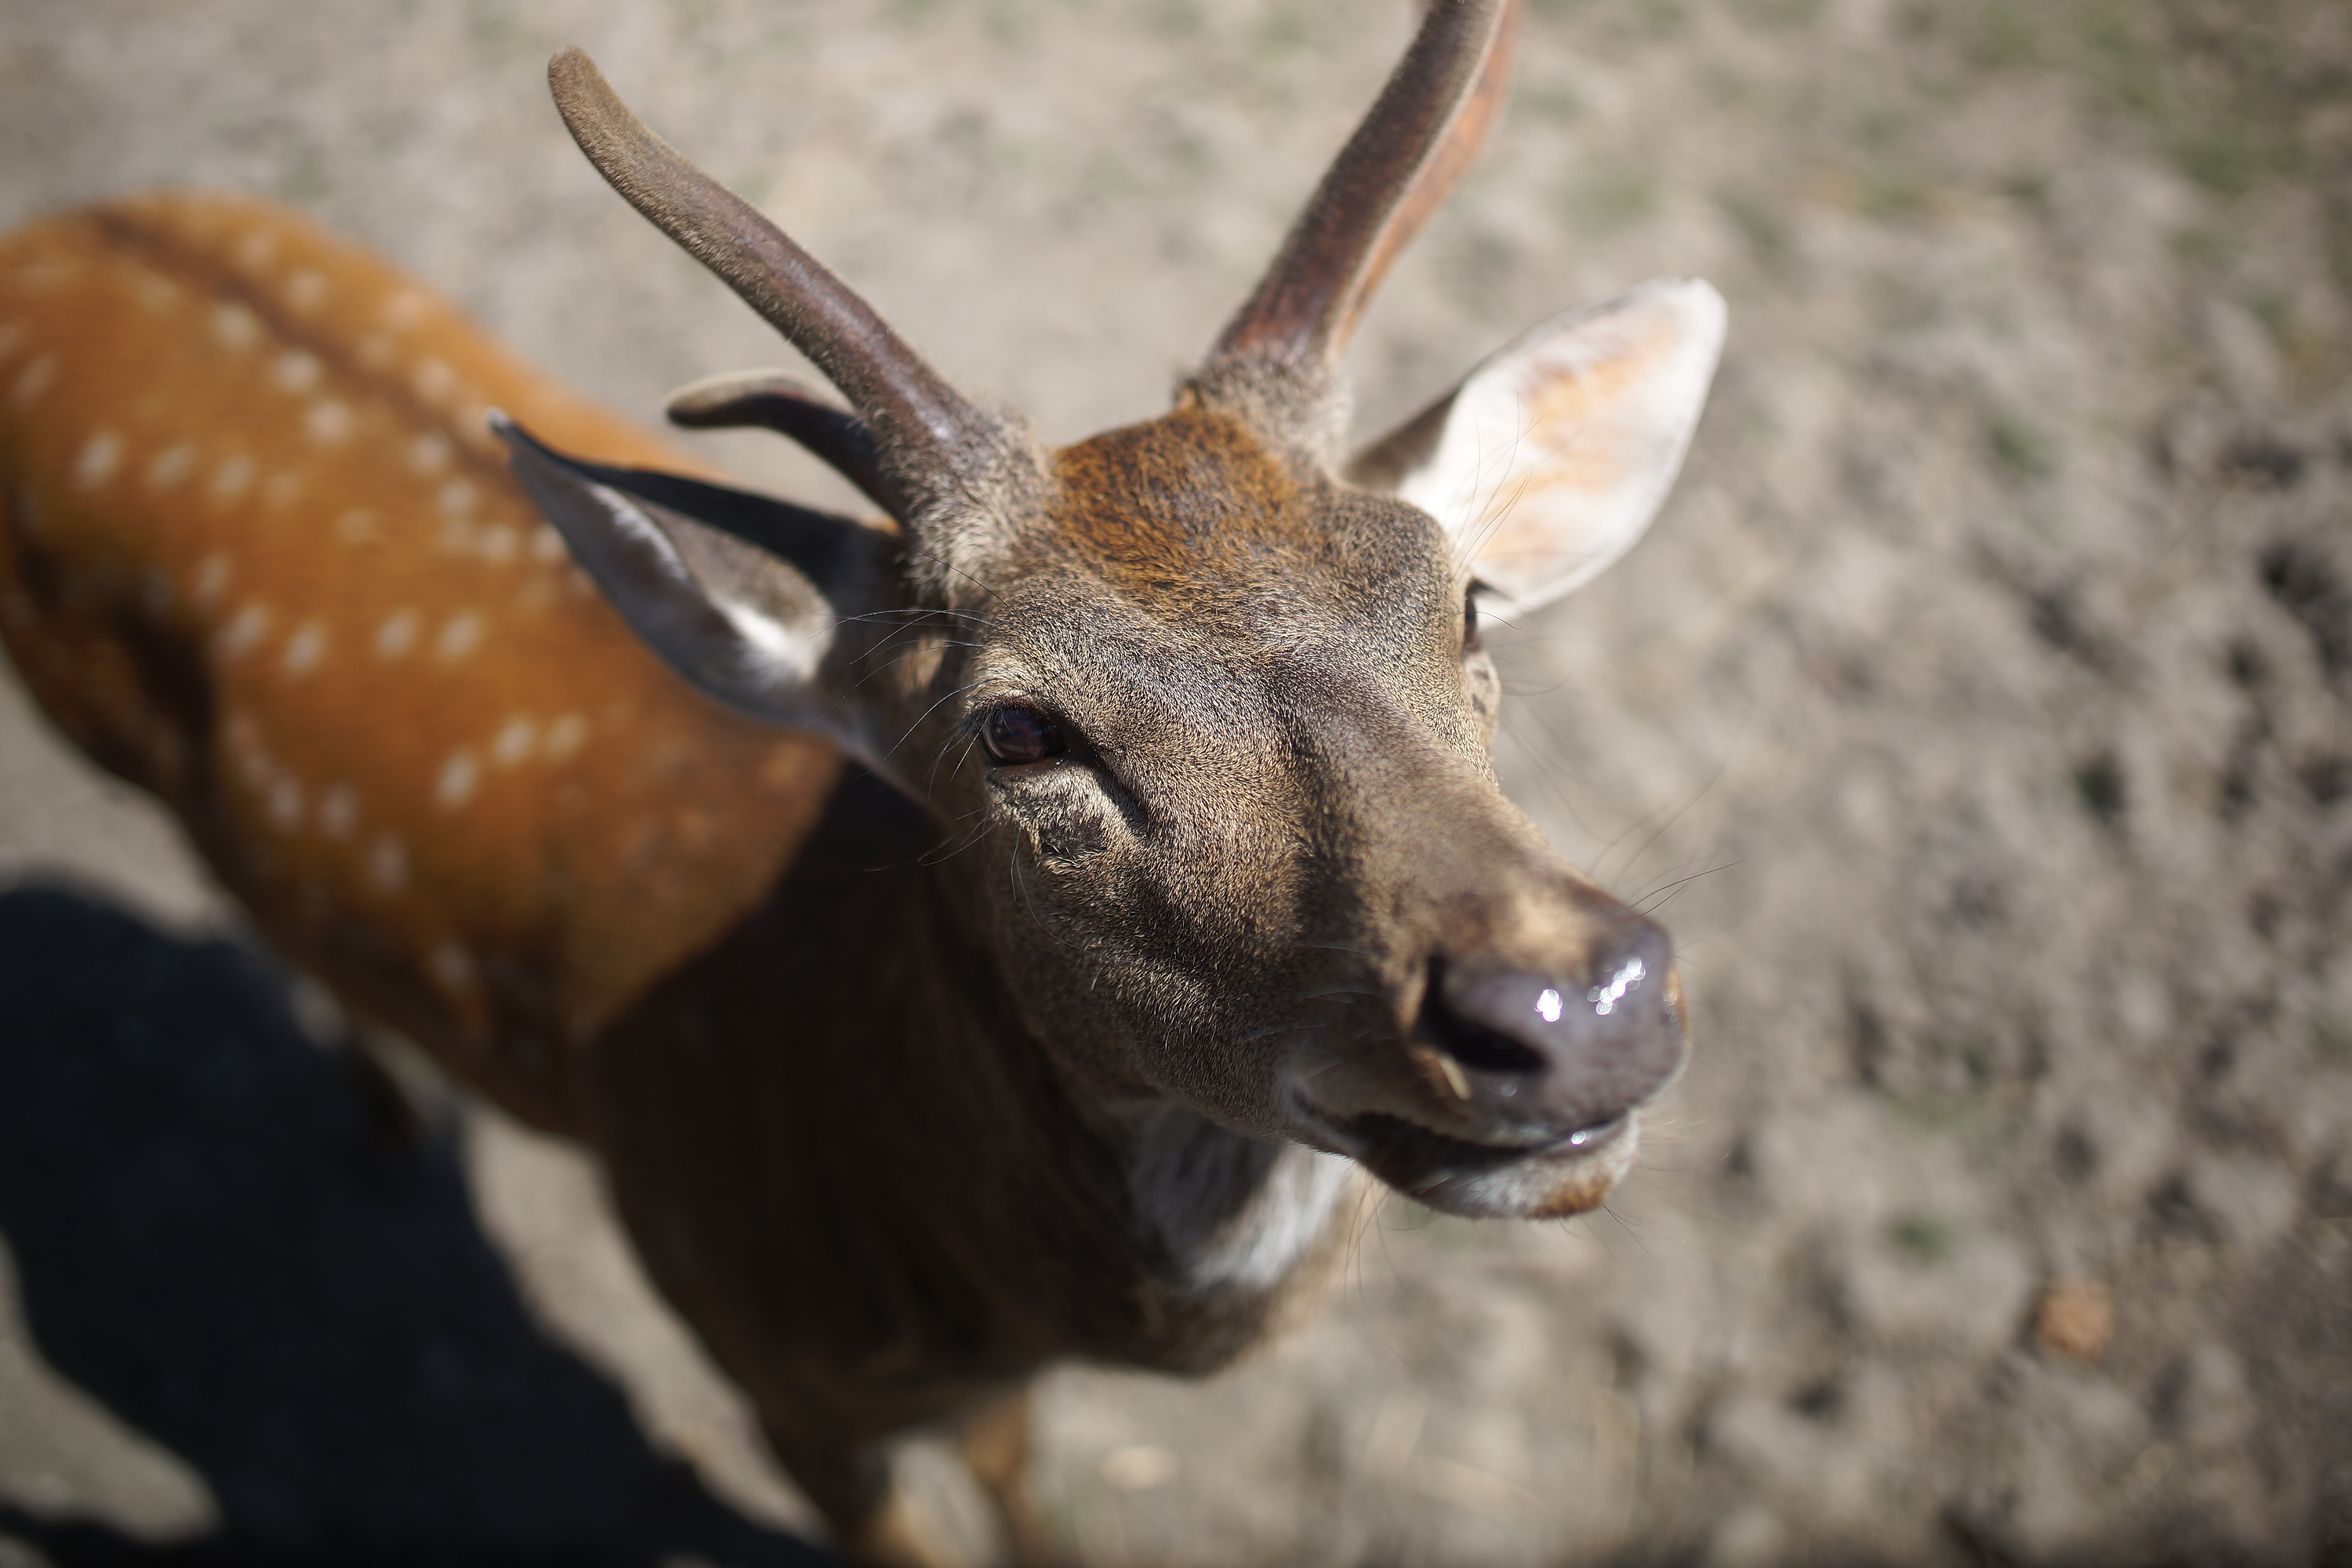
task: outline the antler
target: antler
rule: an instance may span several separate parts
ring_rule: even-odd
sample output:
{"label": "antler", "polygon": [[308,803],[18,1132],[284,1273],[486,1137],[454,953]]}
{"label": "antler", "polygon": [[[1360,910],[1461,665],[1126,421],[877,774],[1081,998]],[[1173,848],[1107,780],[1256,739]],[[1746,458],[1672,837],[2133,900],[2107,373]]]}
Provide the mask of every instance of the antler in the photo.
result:
{"label": "antler", "polygon": [[625,200],[723,280],[815,364],[842,391],[878,437],[884,462],[897,478],[927,493],[970,465],[973,452],[995,445],[997,424],[954,392],[849,288],[746,203],[697,168],[628,110],[583,50],[567,47],[551,59],[548,77],[557,107],[582,151]]}
{"label": "antler", "polygon": [[1486,138],[1504,98],[1520,0],[1433,0],[1419,34],[1371,110],[1333,163],[1252,297],[1223,332],[1210,358],[1212,367],[1244,359],[1285,359],[1310,364],[1329,364],[1344,348],[1365,302],[1394,258],[1457,183]]}
{"label": "antler", "polygon": [[762,426],[792,439],[846,479],[893,517],[904,521],[905,503],[884,472],[872,434],[858,417],[790,378],[773,371],[726,373],[698,381],[673,394],[667,405],[667,418],[677,426],[693,430]]}

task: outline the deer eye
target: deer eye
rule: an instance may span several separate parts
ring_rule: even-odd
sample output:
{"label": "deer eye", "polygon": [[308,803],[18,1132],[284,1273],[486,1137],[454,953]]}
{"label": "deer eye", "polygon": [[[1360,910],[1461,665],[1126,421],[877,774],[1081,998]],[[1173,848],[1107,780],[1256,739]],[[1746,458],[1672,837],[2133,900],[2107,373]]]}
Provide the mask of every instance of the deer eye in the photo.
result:
{"label": "deer eye", "polygon": [[1001,765],[1015,766],[1040,762],[1066,752],[1066,742],[1060,723],[1034,708],[1010,705],[993,710],[982,722],[982,742],[994,762]]}
{"label": "deer eye", "polygon": [[1464,604],[1464,626],[1462,646],[1465,655],[1479,651],[1483,645],[1480,628],[1479,595],[1490,591],[1486,584],[1474,581],[1465,594]]}

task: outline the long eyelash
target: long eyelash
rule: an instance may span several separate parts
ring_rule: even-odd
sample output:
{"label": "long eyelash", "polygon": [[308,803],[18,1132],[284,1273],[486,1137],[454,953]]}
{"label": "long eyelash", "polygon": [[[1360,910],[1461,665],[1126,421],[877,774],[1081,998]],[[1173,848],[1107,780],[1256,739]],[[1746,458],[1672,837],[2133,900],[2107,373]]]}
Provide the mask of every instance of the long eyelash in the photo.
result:
{"label": "long eyelash", "polygon": [[976,705],[951,727],[942,743],[941,753],[961,742],[966,751],[980,745],[982,730],[994,708],[989,705]]}

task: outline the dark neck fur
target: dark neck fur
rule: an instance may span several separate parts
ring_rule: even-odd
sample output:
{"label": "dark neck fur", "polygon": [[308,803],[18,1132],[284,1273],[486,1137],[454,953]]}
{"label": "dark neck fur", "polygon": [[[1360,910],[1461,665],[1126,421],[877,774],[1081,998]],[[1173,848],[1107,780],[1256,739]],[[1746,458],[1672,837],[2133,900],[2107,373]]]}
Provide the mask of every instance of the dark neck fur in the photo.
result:
{"label": "dark neck fur", "polygon": [[1084,1100],[1016,1015],[953,876],[923,861],[938,833],[919,810],[868,774],[852,771],[795,867],[756,915],[661,986],[601,1040],[594,1135],[651,1270],[721,1360],[769,1408],[829,1406],[832,1417],[882,1430],[942,1414],[979,1392],[1067,1356],[1199,1372],[1222,1363],[1259,1335],[1299,1260],[1315,1253],[1348,1172],[1329,1157],[1240,1137],[1172,1105],[1108,1107]]}

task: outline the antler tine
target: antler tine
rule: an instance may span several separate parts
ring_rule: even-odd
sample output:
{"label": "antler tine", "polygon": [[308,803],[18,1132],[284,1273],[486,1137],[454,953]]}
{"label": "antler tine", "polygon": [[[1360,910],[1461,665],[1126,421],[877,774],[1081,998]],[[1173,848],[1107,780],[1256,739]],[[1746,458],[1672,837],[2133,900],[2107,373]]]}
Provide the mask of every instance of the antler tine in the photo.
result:
{"label": "antler tine", "polygon": [[1211,363],[1265,356],[1328,363],[1343,350],[1364,304],[1392,261],[1458,181],[1484,142],[1503,100],[1521,0],[1432,0],[1419,33],[1374,105],[1328,172],[1255,292],[1219,338]]}
{"label": "antler tine", "polygon": [[887,462],[925,489],[923,474],[940,479],[968,465],[973,449],[990,445],[997,423],[958,395],[899,338],[863,300],[751,206],[696,167],[628,110],[585,53],[567,47],[550,60],[549,83],[559,111],[583,152],[618,193],[656,226],[710,269],[817,365],[877,432]]}
{"label": "antler tine", "polygon": [[765,427],[794,441],[847,479],[896,520],[907,516],[906,502],[883,469],[872,434],[856,416],[778,372],[721,373],[673,393],[665,410],[672,424],[689,429]]}

